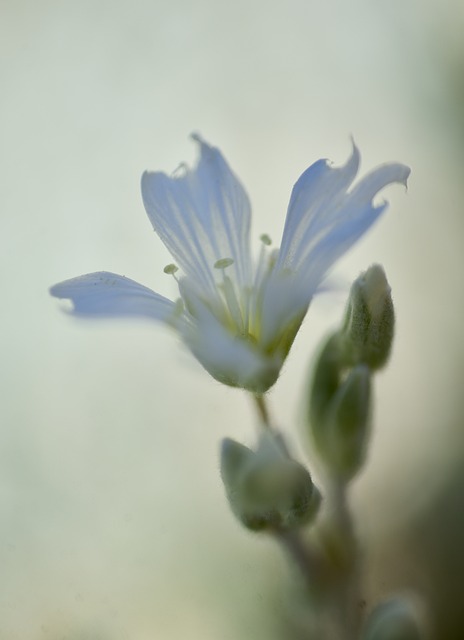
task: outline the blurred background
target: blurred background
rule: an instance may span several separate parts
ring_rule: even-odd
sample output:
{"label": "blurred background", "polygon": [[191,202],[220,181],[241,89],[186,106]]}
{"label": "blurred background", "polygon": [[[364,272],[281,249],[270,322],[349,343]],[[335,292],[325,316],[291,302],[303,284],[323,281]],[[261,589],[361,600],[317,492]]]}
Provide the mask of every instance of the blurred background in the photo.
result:
{"label": "blurred background", "polygon": [[[399,160],[413,167],[408,192],[393,186],[385,194],[391,208],[372,231],[334,270],[347,284],[374,261],[384,265],[393,290],[399,323],[392,362],[376,381],[375,429],[368,466],[352,487],[352,504],[369,563],[365,593],[369,604],[395,590],[415,589],[424,599],[436,637],[463,638],[464,512],[463,337],[463,280],[464,6],[461,0],[289,0],[284,1],[142,0],[2,0],[0,7],[0,160],[1,368],[0,399],[0,638],[11,640],[241,639],[268,640],[291,638],[290,572],[274,543],[243,532],[228,511],[218,473],[218,442],[226,435],[253,445],[256,419],[245,395],[212,381],[164,328],[140,322],[78,322],[64,315],[46,290],[55,282],[87,272],[107,270],[126,275],[168,296],[176,296],[174,281],[162,273],[170,257],[152,230],[142,206],[138,182],[144,169],[173,171],[181,161],[194,162],[196,149],[187,136],[195,130],[221,149],[249,192],[254,210],[253,237],[266,231],[278,245],[292,184],[306,167],[321,156],[342,164],[349,155],[352,134],[363,156],[362,173],[387,160]],[[302,406],[311,359],[323,335],[339,322],[345,298],[344,292],[316,299],[269,403],[292,443],[298,443]]]}

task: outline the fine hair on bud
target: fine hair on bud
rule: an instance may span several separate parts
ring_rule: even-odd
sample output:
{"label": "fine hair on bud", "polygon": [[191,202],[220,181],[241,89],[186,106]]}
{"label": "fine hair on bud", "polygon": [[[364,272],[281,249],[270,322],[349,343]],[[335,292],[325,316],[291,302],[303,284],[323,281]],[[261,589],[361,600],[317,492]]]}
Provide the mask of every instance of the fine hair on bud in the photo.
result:
{"label": "fine hair on bud", "polygon": [[379,265],[374,264],[356,279],[351,288],[346,310],[342,333],[344,337],[344,345],[348,356],[354,364],[366,364],[372,370],[378,370],[384,367],[390,356],[393,341],[395,325],[395,315],[391,292],[383,267]]}

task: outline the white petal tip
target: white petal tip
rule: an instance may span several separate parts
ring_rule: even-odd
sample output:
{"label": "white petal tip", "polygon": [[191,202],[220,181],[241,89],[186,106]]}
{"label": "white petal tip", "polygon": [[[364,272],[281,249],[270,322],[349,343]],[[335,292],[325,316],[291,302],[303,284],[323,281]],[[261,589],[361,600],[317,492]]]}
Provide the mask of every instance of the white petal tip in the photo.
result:
{"label": "white petal tip", "polygon": [[148,170],[145,170],[142,174],[140,182],[141,184],[142,192],[143,190],[150,173]]}
{"label": "white petal tip", "polygon": [[356,144],[353,133],[350,135],[350,139],[352,147],[352,154],[356,154],[359,156],[360,154],[358,146]]}
{"label": "white petal tip", "polygon": [[56,298],[61,299],[66,299],[70,297],[69,292],[69,288],[66,286],[69,281],[65,281],[54,285],[49,288],[50,295]]}
{"label": "white petal tip", "polygon": [[203,138],[200,133],[196,132],[192,132],[190,135],[191,139],[198,143],[201,147],[205,147],[210,148],[210,146]]}
{"label": "white petal tip", "polygon": [[400,165],[402,168],[402,176],[399,181],[405,188],[407,192],[408,189],[408,181],[411,171],[411,170],[408,166],[404,165]]}
{"label": "white petal tip", "polygon": [[[361,155],[358,147],[355,142],[353,135],[351,134],[350,139],[352,147],[350,156],[349,157],[345,164],[340,167],[340,169],[350,169],[353,174],[353,178],[357,174],[361,160]],[[330,161],[329,165],[332,166],[334,165]],[[337,165],[333,166],[336,169]]]}
{"label": "white petal tip", "polygon": [[387,184],[396,183],[402,185],[407,192],[408,189],[408,181],[411,171],[409,167],[400,163],[393,163],[390,167],[390,178]]}

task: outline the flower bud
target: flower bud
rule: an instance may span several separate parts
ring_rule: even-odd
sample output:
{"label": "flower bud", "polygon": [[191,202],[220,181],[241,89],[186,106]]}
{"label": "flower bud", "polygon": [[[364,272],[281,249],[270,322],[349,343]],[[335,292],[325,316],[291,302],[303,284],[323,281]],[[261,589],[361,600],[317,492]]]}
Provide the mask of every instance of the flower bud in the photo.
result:
{"label": "flower bud", "polygon": [[362,635],[362,640],[423,640],[425,636],[422,622],[419,617],[418,612],[411,602],[403,598],[397,597],[386,602],[378,606],[369,617]]}
{"label": "flower bud", "polygon": [[314,517],[320,502],[320,496],[312,481],[310,474],[302,465],[288,457],[274,437],[266,433],[260,440],[256,452],[230,439],[225,439],[222,444],[221,459],[221,474],[231,508],[235,515],[244,526],[255,531],[270,530],[278,528],[293,529],[308,523]]}
{"label": "flower bud", "polygon": [[352,478],[361,468],[365,458],[369,436],[370,417],[371,379],[369,368],[364,365],[358,365],[350,371],[327,403],[323,419],[311,423],[313,438],[319,454],[331,473],[346,481]]}
{"label": "flower bud", "polygon": [[343,372],[346,368],[343,349],[339,334],[334,332],[328,339],[322,349],[315,365],[308,405],[308,420],[311,425],[317,428],[321,427],[325,422],[329,406],[333,397],[340,385]]}
{"label": "flower bud", "polygon": [[394,333],[394,308],[391,296],[391,290],[382,267],[378,265],[372,265],[368,270],[360,275],[352,285],[348,302],[342,334],[345,339],[345,345],[353,364],[365,364],[373,370],[381,369],[386,363],[390,354]]}

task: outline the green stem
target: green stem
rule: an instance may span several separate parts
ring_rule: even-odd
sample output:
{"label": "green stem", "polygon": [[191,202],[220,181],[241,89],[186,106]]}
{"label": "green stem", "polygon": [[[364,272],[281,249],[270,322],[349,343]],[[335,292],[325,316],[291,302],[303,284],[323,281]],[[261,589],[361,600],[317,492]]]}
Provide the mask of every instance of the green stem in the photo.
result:
{"label": "green stem", "polygon": [[347,486],[345,482],[335,479],[329,484],[328,497],[332,514],[333,522],[336,528],[339,532],[343,532],[343,537],[350,541],[350,547],[354,542],[354,530],[351,515],[348,508],[347,497]]}
{"label": "green stem", "polygon": [[253,395],[253,399],[260,419],[261,426],[267,430],[273,432],[274,430],[271,424],[269,411],[267,405],[264,395]]}
{"label": "green stem", "polygon": [[330,485],[327,498],[331,512],[330,533],[332,540],[338,550],[338,574],[337,585],[335,585],[334,601],[337,611],[340,627],[343,631],[343,639],[348,640],[354,640],[358,639],[361,623],[361,569],[359,545],[355,533],[353,521],[348,507],[347,496],[347,483],[335,479]]}
{"label": "green stem", "polygon": [[[317,586],[319,577],[323,568],[319,559],[311,547],[307,544],[299,531],[292,530],[292,531],[277,528],[273,531],[273,535],[298,568],[303,578],[308,589],[313,593]],[[275,437],[285,454],[289,457],[289,450],[283,436],[272,424],[268,407],[264,395],[254,395],[253,397],[262,428],[269,432]]]}
{"label": "green stem", "polygon": [[274,533],[275,538],[282,547],[288,556],[292,559],[293,563],[298,569],[307,589],[313,596],[317,596],[317,590],[324,568],[320,559],[309,545],[305,541],[303,537],[298,531],[284,530],[276,529]]}

